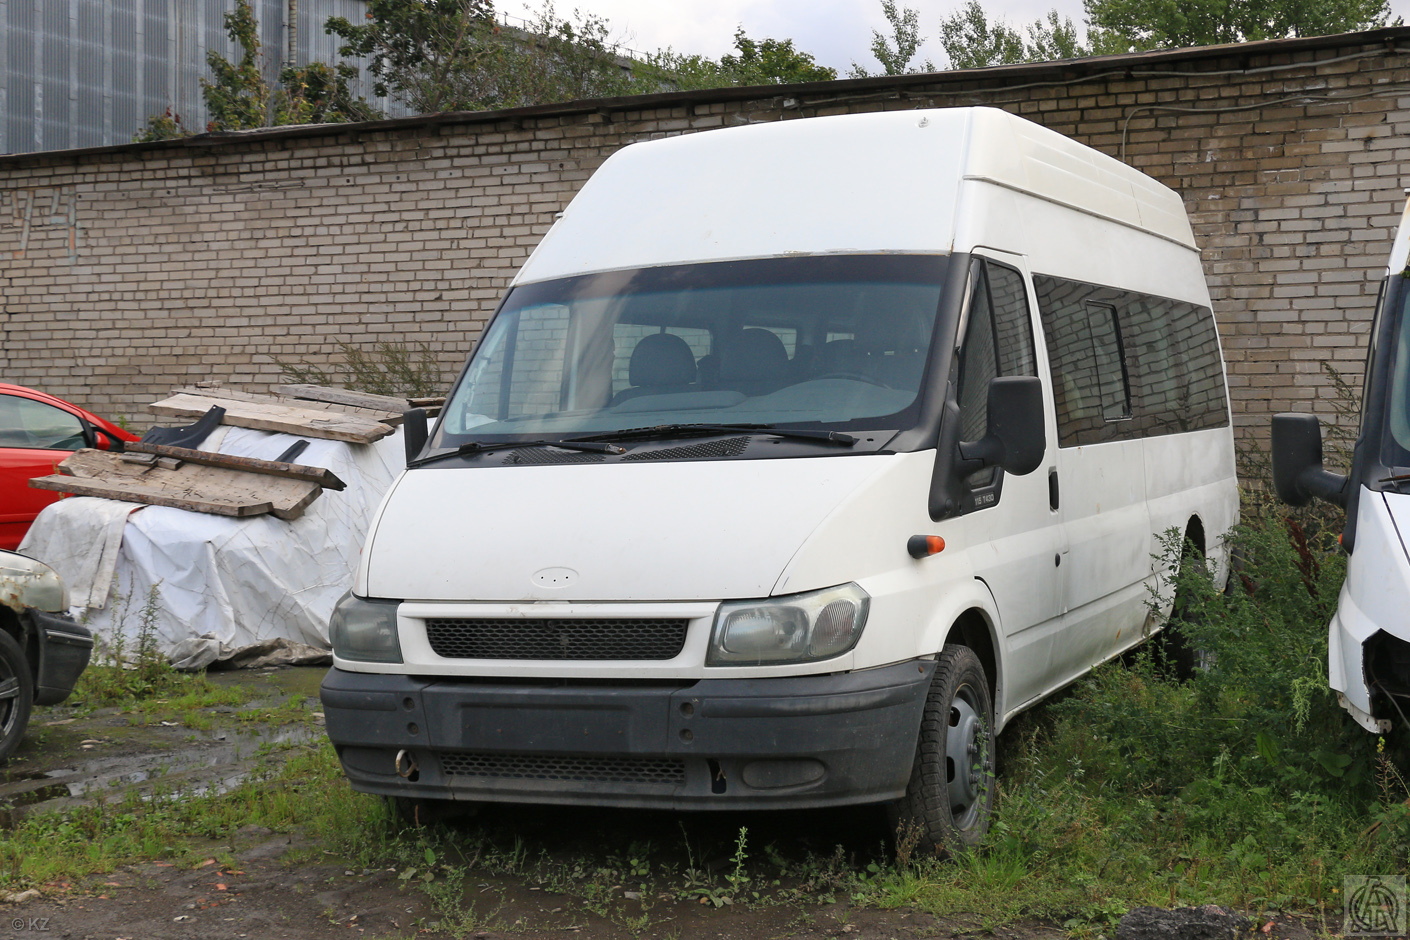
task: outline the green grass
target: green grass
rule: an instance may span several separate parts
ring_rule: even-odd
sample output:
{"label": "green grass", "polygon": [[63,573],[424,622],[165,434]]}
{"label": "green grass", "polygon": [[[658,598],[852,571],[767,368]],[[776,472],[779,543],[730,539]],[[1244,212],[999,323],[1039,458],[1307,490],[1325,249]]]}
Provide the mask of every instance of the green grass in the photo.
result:
{"label": "green grass", "polygon": [[[0,887],[20,887],[67,881],[133,861],[162,859],[184,865],[236,853],[240,826],[253,825],[300,835],[289,861],[325,861],[330,852],[351,869],[396,868],[408,888],[426,892],[445,930],[457,935],[506,928],[498,887],[467,893],[466,885],[516,883],[562,896],[567,918],[600,917],[636,936],[660,929],[671,905],[794,905],[806,909],[839,900],[883,908],[911,908],[955,918],[979,931],[1033,918],[1058,923],[1078,937],[1102,935],[1132,906],[1219,903],[1255,914],[1287,913],[1308,918],[1323,930],[1340,915],[1343,876],[1405,873],[1410,830],[1404,729],[1384,740],[1363,731],[1341,710],[1325,682],[1327,627],[1345,567],[1334,540],[1335,519],[1305,515],[1290,523],[1280,508],[1252,499],[1234,539],[1245,561],[1232,591],[1223,594],[1195,570],[1181,574],[1188,640],[1211,655],[1215,665],[1184,681],[1171,676],[1151,651],[1105,665],[1059,697],[1016,720],[1004,734],[997,821],[982,846],[947,862],[914,857],[914,839],[884,852],[880,827],[871,849],[774,841],[766,816],[722,824],[660,814],[651,822],[616,829],[592,815],[564,824],[498,808],[454,827],[403,828],[380,800],[351,792],[327,743],[296,746],[229,793],[205,797],[122,801],[24,819],[0,846]],[[154,718],[200,708],[210,690],[185,688],[131,706]],[[307,702],[251,713],[260,722],[306,716]]]}
{"label": "green grass", "polygon": [[[939,914],[975,913],[989,926],[1018,918],[1051,918],[1080,934],[1103,930],[1135,905],[1181,906],[1216,902],[1254,913],[1290,912],[1319,918],[1340,912],[1343,876],[1404,873],[1410,841],[1403,728],[1389,741],[1364,732],[1343,712],[1326,683],[1327,627],[1346,566],[1325,518],[1289,519],[1279,507],[1252,502],[1233,538],[1246,562],[1229,593],[1221,593],[1199,572],[1184,572],[1178,582],[1193,619],[1182,627],[1193,645],[1212,654],[1214,665],[1185,682],[1168,675],[1151,650],[1106,665],[1058,699],[1016,722],[1000,740],[1009,757],[999,793],[999,819],[981,848],[952,864],[927,862],[896,869],[862,893],[862,900],[882,906],[912,906]],[[1179,555],[1171,543],[1166,562]]]}

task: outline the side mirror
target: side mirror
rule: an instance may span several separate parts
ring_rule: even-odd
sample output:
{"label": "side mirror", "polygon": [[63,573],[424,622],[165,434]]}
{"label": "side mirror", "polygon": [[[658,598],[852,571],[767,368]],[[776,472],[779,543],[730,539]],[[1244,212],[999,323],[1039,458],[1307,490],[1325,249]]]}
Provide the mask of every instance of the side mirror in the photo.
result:
{"label": "side mirror", "polygon": [[406,460],[408,464],[418,456],[428,440],[428,421],[426,409],[414,408],[403,412],[403,429]]}
{"label": "side mirror", "polygon": [[1325,499],[1346,508],[1348,476],[1326,471],[1323,467],[1323,450],[1320,423],[1314,414],[1282,413],[1273,416],[1271,440],[1274,486],[1279,499],[1292,506],[1303,506],[1315,498]]}
{"label": "side mirror", "polygon": [[986,436],[977,442],[962,442],[958,445],[961,458],[967,461],[977,461],[982,466],[998,466],[1011,474],[1024,475],[1034,471],[1042,462],[1046,449],[1041,380],[1031,376],[1001,376],[993,379],[988,387]]}
{"label": "side mirror", "polygon": [[99,448],[98,434],[96,429],[93,424],[81,415],[75,415],[81,427],[81,435],[83,439],[85,448]]}

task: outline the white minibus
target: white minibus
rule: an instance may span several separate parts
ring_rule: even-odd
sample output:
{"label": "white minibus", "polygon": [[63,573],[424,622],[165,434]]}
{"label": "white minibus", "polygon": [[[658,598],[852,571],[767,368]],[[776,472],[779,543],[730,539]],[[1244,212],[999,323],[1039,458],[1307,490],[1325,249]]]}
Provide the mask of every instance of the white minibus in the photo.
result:
{"label": "white minibus", "polygon": [[1162,534],[1176,528],[1224,571],[1221,536],[1237,519],[1233,444],[1221,353],[1198,251],[1180,197],[1159,183],[1099,152],[998,109],[960,107],[788,120],[651,140],[620,149],[593,174],[513,280],[433,428],[408,420],[408,468],[389,491],[371,527],[354,584],[329,625],[335,663],[321,689],[328,730],[352,785],[420,813],[457,801],[505,801],[702,810],[774,809],[887,803],[935,849],[978,841],[992,814],[995,738],[1013,716],[1146,637],[1161,621],[1151,604]]}
{"label": "white minibus", "polygon": [[1330,500],[1346,509],[1346,524],[1340,540],[1347,556],[1347,573],[1330,627],[1328,678],[1343,707],[1365,730],[1385,734],[1410,708],[1410,574],[1410,448],[1410,213],[1408,199],[1381,284],[1366,363],[1361,422],[1348,475],[1324,470],[1320,423],[1313,414],[1275,414],[1272,424],[1272,453],[1276,493],[1287,503],[1302,506],[1315,497]]}

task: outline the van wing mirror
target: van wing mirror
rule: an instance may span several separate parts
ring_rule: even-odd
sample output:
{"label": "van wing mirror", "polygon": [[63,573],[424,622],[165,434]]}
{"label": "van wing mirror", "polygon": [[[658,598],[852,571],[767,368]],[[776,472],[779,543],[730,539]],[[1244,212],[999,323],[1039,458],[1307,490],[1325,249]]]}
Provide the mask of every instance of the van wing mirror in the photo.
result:
{"label": "van wing mirror", "polygon": [[975,442],[960,442],[959,447],[960,456],[967,461],[978,461],[981,466],[998,466],[1010,474],[1024,475],[1034,471],[1042,462],[1046,449],[1041,380],[1032,376],[999,376],[991,380],[987,394],[987,427],[985,437]]}
{"label": "van wing mirror", "polygon": [[1271,442],[1274,486],[1279,499],[1292,506],[1303,506],[1315,498],[1325,499],[1346,508],[1348,476],[1330,472],[1323,468],[1323,446],[1319,420],[1315,415],[1298,413],[1281,413],[1273,416]]}
{"label": "van wing mirror", "polygon": [[428,419],[426,410],[421,408],[414,408],[403,412],[403,431],[406,460],[408,465],[418,456],[428,440]]}

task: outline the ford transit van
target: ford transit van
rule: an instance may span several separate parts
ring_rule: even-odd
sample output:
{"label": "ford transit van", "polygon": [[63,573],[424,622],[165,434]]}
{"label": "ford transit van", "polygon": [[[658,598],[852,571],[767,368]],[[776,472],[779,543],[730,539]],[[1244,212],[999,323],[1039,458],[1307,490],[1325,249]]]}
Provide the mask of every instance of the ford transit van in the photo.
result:
{"label": "ford transit van", "polygon": [[353,787],[418,809],[446,801],[508,801],[700,810],[794,808],[884,803],[935,848],[976,842],[990,822],[996,737],[1013,716],[1146,637],[1161,621],[1150,605],[1162,533],[1176,528],[1225,570],[1220,537],[1237,519],[1233,447],[1221,354],[1198,252],[1179,196],[1106,155],[997,109],[897,111],[779,122],[659,139],[623,147],[594,174],[516,276],[428,436],[409,421],[410,461],[374,519],[354,585],[329,626],[335,662],[321,690],[329,732]]}
{"label": "ford transit van", "polygon": [[1361,422],[1348,475],[1324,469],[1320,423],[1313,414],[1275,414],[1272,425],[1272,452],[1275,487],[1280,498],[1292,505],[1304,505],[1315,497],[1330,500],[1347,510],[1341,545],[1348,554],[1347,573],[1330,626],[1328,680],[1346,711],[1367,730],[1385,734],[1410,708],[1410,626],[1405,613],[1410,604],[1410,434],[1410,216],[1408,199],[1381,284],[1366,363]]}

